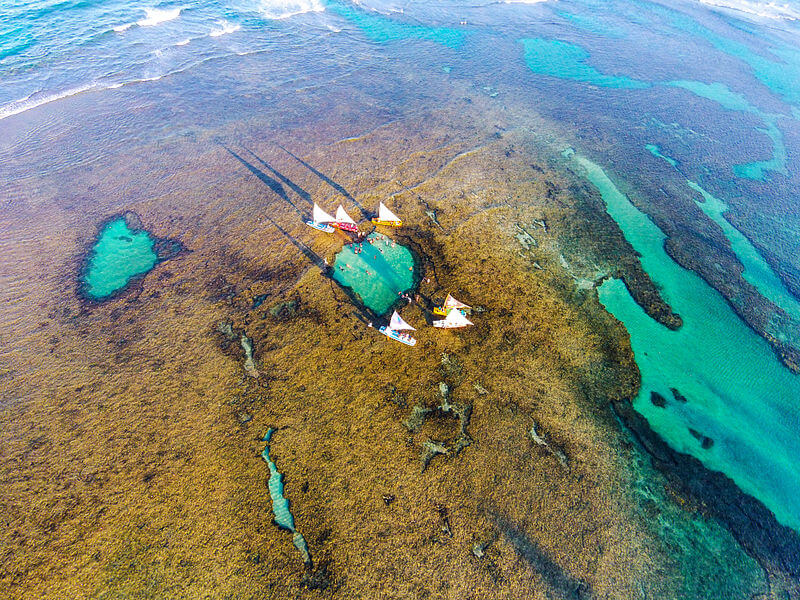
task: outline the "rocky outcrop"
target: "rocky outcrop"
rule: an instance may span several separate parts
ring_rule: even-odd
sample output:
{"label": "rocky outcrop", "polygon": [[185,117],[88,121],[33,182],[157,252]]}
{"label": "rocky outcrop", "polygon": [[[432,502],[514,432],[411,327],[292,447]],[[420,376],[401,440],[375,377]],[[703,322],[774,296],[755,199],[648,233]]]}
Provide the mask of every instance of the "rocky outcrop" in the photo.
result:
{"label": "rocky outcrop", "polygon": [[[630,400],[619,400],[612,403],[615,412],[651,457],[655,467],[664,474],[677,494],[695,501],[700,510],[727,527],[742,548],[760,564],[773,581],[783,582],[788,597],[798,597],[791,594],[800,594],[800,534],[780,524],[772,513],[759,501],[741,491],[732,480],[722,473],[711,471],[694,457],[674,451],[654,432],[644,417],[635,411]],[[702,444],[705,436],[698,433]]]}

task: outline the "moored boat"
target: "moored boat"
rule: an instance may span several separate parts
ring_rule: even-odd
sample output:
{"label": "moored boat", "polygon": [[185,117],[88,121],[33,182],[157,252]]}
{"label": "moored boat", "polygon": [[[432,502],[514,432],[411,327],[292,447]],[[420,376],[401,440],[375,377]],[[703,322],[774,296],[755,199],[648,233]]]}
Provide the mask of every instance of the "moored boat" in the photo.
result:
{"label": "moored boat", "polygon": [[381,225],[397,227],[402,226],[402,220],[389,209],[380,201],[377,219],[373,217],[372,222],[377,225]]}
{"label": "moored boat", "polygon": [[344,231],[354,232],[358,232],[358,227],[355,221],[349,216],[340,204],[336,212],[336,216],[331,225]]}
{"label": "moored boat", "polygon": [[433,312],[438,315],[446,316],[454,309],[456,309],[463,314],[467,314],[464,312],[472,307],[457,300],[451,295],[449,293],[441,307],[434,307]]}
{"label": "moored boat", "polygon": [[458,309],[454,309],[449,312],[445,318],[441,320],[433,321],[432,326],[440,328],[460,328],[472,325],[474,324]]}
{"label": "moored boat", "polygon": [[323,210],[315,203],[314,204],[311,220],[306,220],[305,224],[319,231],[327,233],[334,233],[334,228],[329,224],[335,220],[334,217]]}
{"label": "moored boat", "polygon": [[416,329],[403,320],[395,310],[390,320],[389,325],[380,327],[378,331],[390,338],[407,345],[412,346],[416,346],[417,340],[406,333],[403,333],[404,330],[408,330],[415,331]]}

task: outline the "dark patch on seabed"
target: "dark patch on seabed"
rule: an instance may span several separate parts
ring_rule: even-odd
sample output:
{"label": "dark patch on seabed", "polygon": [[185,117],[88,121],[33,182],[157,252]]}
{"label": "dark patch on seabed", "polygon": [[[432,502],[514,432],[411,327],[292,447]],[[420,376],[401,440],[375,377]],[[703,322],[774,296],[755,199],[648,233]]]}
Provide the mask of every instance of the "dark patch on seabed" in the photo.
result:
{"label": "dark patch on seabed", "polygon": [[587,582],[572,577],[545,552],[536,541],[527,536],[522,528],[497,513],[491,512],[487,515],[500,532],[511,544],[528,564],[539,573],[549,589],[560,597],[569,600],[591,600],[593,595]]}
{"label": "dark patch on seabed", "polygon": [[742,492],[731,479],[721,473],[707,469],[694,457],[673,450],[654,432],[644,417],[636,412],[629,400],[613,401],[613,409],[651,457],[656,468],[663,473],[679,496],[695,499],[698,503],[698,509],[725,525],[745,551],[757,561],[770,577],[789,575],[792,582],[786,594],[800,594],[800,535],[790,528],[780,524],[771,512],[758,500]]}

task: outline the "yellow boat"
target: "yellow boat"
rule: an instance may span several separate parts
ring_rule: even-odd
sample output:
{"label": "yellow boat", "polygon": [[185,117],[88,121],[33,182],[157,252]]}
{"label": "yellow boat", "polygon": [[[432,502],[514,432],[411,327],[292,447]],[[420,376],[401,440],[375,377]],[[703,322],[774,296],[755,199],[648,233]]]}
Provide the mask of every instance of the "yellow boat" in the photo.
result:
{"label": "yellow boat", "polygon": [[457,309],[463,314],[466,309],[471,309],[471,307],[457,300],[448,293],[446,299],[441,307],[434,307],[433,312],[435,314],[443,316],[447,316],[450,311]]}
{"label": "yellow boat", "polygon": [[402,220],[390,210],[381,202],[379,205],[378,216],[372,219],[372,224],[398,227],[402,226]]}

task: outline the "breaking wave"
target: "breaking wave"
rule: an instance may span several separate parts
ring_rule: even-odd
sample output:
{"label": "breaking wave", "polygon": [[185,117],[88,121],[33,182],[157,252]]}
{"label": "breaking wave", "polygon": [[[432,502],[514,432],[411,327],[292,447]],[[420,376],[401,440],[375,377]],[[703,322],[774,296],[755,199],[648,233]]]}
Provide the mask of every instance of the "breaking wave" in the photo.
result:
{"label": "breaking wave", "polygon": [[259,10],[262,16],[268,19],[285,19],[300,14],[312,12],[321,12],[325,10],[325,6],[321,0],[262,0]]}
{"label": "breaking wave", "polygon": [[772,2],[759,2],[755,0],[697,0],[703,4],[712,7],[726,9],[759,17],[777,20],[786,20],[793,21],[800,20],[800,5],[796,4]]}

